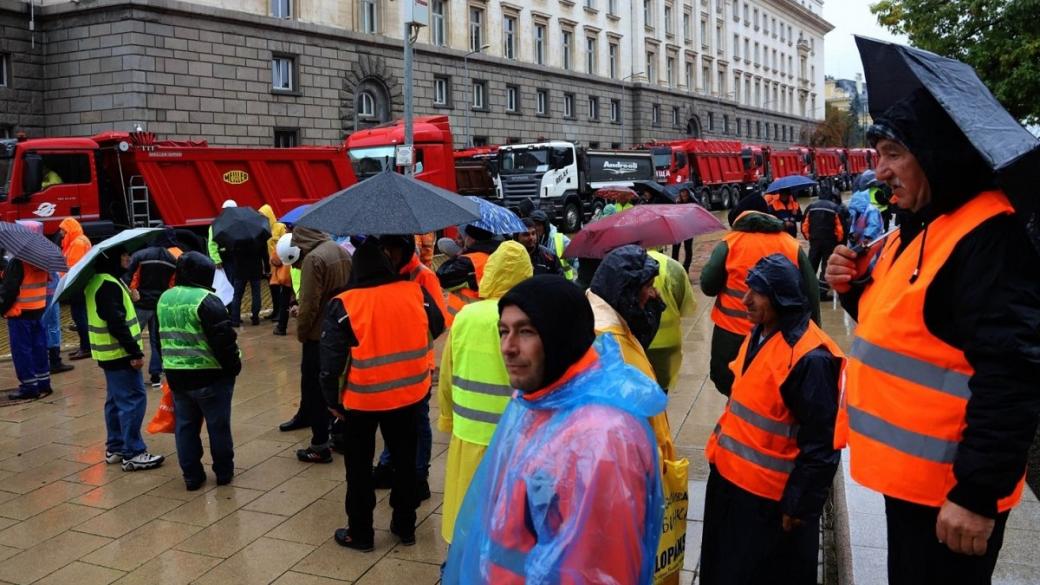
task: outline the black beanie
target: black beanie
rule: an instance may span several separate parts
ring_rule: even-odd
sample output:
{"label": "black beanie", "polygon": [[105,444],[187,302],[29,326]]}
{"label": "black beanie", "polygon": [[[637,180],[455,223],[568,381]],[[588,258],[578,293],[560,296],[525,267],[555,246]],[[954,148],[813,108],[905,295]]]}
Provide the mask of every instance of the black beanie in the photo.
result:
{"label": "black beanie", "polygon": [[539,275],[527,279],[515,286],[499,300],[499,314],[507,306],[516,306],[528,316],[540,336],[545,354],[544,379],[541,386],[546,387],[557,381],[574,363],[581,359],[595,340],[594,319],[591,306],[579,288],[562,277],[555,275]]}

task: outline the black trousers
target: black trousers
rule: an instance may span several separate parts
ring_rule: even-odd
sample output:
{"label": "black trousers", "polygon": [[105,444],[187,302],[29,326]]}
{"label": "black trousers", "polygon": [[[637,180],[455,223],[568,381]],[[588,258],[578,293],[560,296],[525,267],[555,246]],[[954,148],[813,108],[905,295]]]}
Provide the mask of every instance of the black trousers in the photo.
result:
{"label": "black trousers", "polygon": [[315,447],[327,448],[329,440],[329,424],[331,416],[321,392],[319,376],[320,370],[320,341],[307,341],[302,344],[301,375],[301,396],[300,411],[310,424],[312,432],[311,445]]}
{"label": "black trousers", "polygon": [[707,485],[701,555],[700,581],[702,585],[815,585],[817,581],[817,568],[819,537],[819,519],[806,523],[790,532],[784,532],[782,528],[782,515],[779,502],[763,498],[750,493],[727,480],[712,466]]}
{"label": "black trousers", "polygon": [[276,314],[277,327],[283,331],[287,328],[289,316],[289,306],[292,295],[292,286],[277,286],[278,290],[278,310]]}
{"label": "black trousers", "polygon": [[924,506],[885,496],[888,544],[888,572],[890,585],[989,585],[1003,540],[1005,528],[1009,513],[999,514],[984,556],[973,556],[954,553],[944,544],[938,542],[935,529],[939,508]]}
{"label": "black trousers", "polygon": [[[809,259],[814,272],[819,278],[821,288],[829,288],[824,278],[823,272],[825,271],[827,261],[837,245],[836,240],[810,240],[809,255]],[[821,273],[821,267],[824,269]]]}
{"label": "black trousers", "polygon": [[399,536],[408,536],[414,534],[418,502],[416,488],[415,466],[417,439],[416,419],[419,405],[415,404],[389,411],[370,411],[348,410],[345,417],[344,434],[346,449],[345,460],[347,485],[346,510],[350,537],[362,542],[371,542],[374,536],[373,515],[376,500],[372,476],[372,463],[375,452],[375,434],[378,426],[394,464],[392,484],[389,502],[392,508],[392,525]]}
{"label": "black trousers", "polygon": [[729,396],[735,378],[728,364],[737,358],[744,336],[726,330],[716,325],[713,330],[710,353],[709,376],[719,392],[725,396]]}
{"label": "black trousers", "polygon": [[[692,254],[693,238],[682,241],[682,245],[685,253],[683,264],[688,273],[692,260]],[[679,254],[680,244],[672,244],[671,256],[674,260],[678,260]]]}

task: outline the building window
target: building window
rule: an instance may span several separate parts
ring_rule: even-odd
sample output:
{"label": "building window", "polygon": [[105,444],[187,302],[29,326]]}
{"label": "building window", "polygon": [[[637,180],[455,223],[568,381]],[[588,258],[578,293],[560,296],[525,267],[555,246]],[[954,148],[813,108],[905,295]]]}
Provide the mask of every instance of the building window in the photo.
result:
{"label": "building window", "polygon": [[535,62],[539,65],[544,65],[545,61],[545,49],[546,27],[544,24],[535,24]]}
{"label": "building window", "polygon": [[272,89],[276,91],[293,91],[296,89],[294,72],[295,64],[295,58],[288,56],[274,56],[272,59]]}
{"label": "building window", "polygon": [[611,122],[615,123],[619,123],[621,119],[621,105],[620,100],[616,99],[610,99],[610,118]]}
{"label": "building window", "polygon": [[723,117],[723,133],[728,135],[730,133],[729,116],[728,114],[724,114]]}
{"label": "building window", "polygon": [[617,0],[608,0],[608,14],[612,16],[617,15]]}
{"label": "building window", "polygon": [[616,79],[618,75],[618,71],[617,64],[618,66],[619,45],[616,43],[610,43],[608,46],[609,74],[610,78]]}
{"label": "building window", "polygon": [[747,2],[743,2],[743,20],[746,26],[750,21],[749,16],[749,6]]}
{"label": "building window", "polygon": [[666,72],[667,82],[669,87],[674,87],[675,83],[675,57],[670,56],[666,58]]}
{"label": "building window", "polygon": [[483,27],[484,9],[477,7],[470,7],[469,15],[470,47],[470,51],[481,51],[483,46]]}
{"label": "building window", "polygon": [[378,23],[377,14],[378,16],[377,0],[360,0],[362,32],[367,33],[376,33],[378,30]]}
{"label": "building window", "polygon": [[752,123],[750,119],[749,118],[746,122],[745,127],[746,131],[746,135],[749,139],[752,135]]}
{"label": "building window", "polygon": [[756,7],[753,11],[753,23],[755,31],[759,30],[759,11]]}
{"label": "building window", "polygon": [[709,38],[707,30],[707,21],[705,17],[702,17],[700,23],[700,30],[701,44],[703,49],[709,49]]}
{"label": "building window", "polygon": [[762,137],[762,122],[760,121],[756,121],[756,138],[761,139]]}
{"label": "building window", "polygon": [[595,10],[595,0],[585,0],[585,4],[584,2],[585,7],[591,10]]}
{"label": "building window", "polygon": [[486,136],[473,136],[472,141],[472,146],[477,147],[487,146],[489,142],[489,138]]}
{"label": "building window", "polygon": [[446,13],[445,0],[431,0],[430,6],[431,18],[431,41],[434,46],[446,46]]}
{"label": "building window", "polygon": [[754,48],[754,64],[757,68],[760,64],[760,43],[756,41]]}
{"label": "building window", "polygon": [[537,90],[536,95],[536,113],[539,115],[547,115],[548,111],[548,91],[543,89],[541,90]]}
{"label": "building window", "polygon": [[503,20],[503,56],[508,59],[515,59],[516,55],[516,33],[517,19],[513,16],[505,16]]}
{"label": "building window", "polygon": [[472,109],[487,109],[487,85],[485,81],[477,80],[472,81]]}
{"label": "building window", "polygon": [[373,117],[375,116],[375,98],[371,92],[364,91],[358,94],[357,107],[357,115],[362,118]]}
{"label": "building window", "polygon": [[591,120],[599,120],[598,101],[598,97],[592,96],[588,96],[588,118]]}
{"label": "building window", "polygon": [[739,72],[734,75],[733,95],[732,96],[733,101],[739,103],[741,99],[740,94],[741,87],[740,86],[741,76]]}
{"label": "building window", "polygon": [[735,135],[739,137],[740,135],[741,137],[741,120],[738,116],[736,119],[735,130]]}
{"label": "building window", "polygon": [[573,47],[572,43],[573,37],[572,31],[564,30],[562,33],[562,65],[565,70],[571,70],[571,62]]}
{"label": "building window", "polygon": [[289,148],[296,147],[298,144],[299,129],[293,128],[274,128],[274,147],[279,148]]}
{"label": "building window", "polygon": [[733,38],[733,52],[732,56],[735,61],[740,61],[740,36],[734,33]]}
{"label": "building window", "polygon": [[693,64],[691,61],[687,61],[685,65],[685,78],[688,90],[693,91],[695,84]]}
{"label": "building window", "polygon": [[575,97],[573,93],[565,93],[563,102],[564,106],[564,110],[563,114],[565,118],[569,118],[570,119],[574,118]]}
{"label": "building window", "polygon": [[673,24],[673,8],[671,4],[666,4],[664,8],[665,30],[666,35],[674,35]]}
{"label": "building window", "polygon": [[646,56],[646,74],[649,83],[656,84],[658,80],[656,74],[656,54],[652,51],[647,51]]}
{"label": "building window", "polygon": [[721,24],[717,24],[716,29],[715,44],[717,52],[721,56],[724,52],[724,45],[723,32]]}
{"label": "building window", "polygon": [[709,112],[707,113],[708,125],[708,130],[710,131],[714,131],[715,129],[714,118],[714,114],[713,112]]}
{"label": "building window", "polygon": [[506,112],[518,112],[519,110],[518,103],[519,105],[519,87],[512,85],[506,85]]}
{"label": "building window", "polygon": [[677,128],[681,126],[680,119],[680,108],[677,106],[672,106],[672,126]]}
{"label": "building window", "polygon": [[702,66],[702,89],[703,93],[711,93],[711,83],[712,85],[710,70],[710,65],[706,64]]}
{"label": "building window", "polygon": [[649,28],[653,28],[653,21],[652,4],[651,0],[643,0],[643,13],[644,25]]}
{"label": "building window", "polygon": [[292,19],[292,0],[271,0],[271,16],[283,19]]}
{"label": "building window", "polygon": [[683,15],[683,37],[684,43],[688,44],[692,42],[692,29],[691,16],[690,12],[686,11]]}
{"label": "building window", "polygon": [[590,74],[596,74],[596,68],[597,40],[593,37],[586,37],[586,72]]}
{"label": "building window", "polygon": [[660,125],[660,104],[652,104],[652,125],[656,127]]}
{"label": "building window", "polygon": [[8,54],[0,53],[0,87],[7,87],[10,82],[10,59]]}
{"label": "building window", "polygon": [[450,82],[449,78],[441,76],[434,76],[434,105],[446,106],[449,105],[449,94]]}
{"label": "building window", "polygon": [[726,79],[726,71],[723,69],[719,69],[717,73],[718,83],[717,89],[718,95],[722,97],[726,97],[727,92],[726,91],[725,83]]}

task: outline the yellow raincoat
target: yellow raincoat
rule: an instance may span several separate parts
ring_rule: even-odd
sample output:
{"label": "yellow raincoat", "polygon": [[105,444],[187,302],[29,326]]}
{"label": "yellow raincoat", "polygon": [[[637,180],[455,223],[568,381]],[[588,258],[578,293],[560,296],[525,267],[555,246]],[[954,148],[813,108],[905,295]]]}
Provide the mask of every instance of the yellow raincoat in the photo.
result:
{"label": "yellow raincoat", "polygon": [[290,268],[282,263],[276,252],[276,248],[279,238],[288,231],[284,223],[278,222],[273,210],[267,203],[260,207],[259,212],[268,219],[272,234],[267,243],[268,252],[271,269],[271,276],[269,281],[271,285],[291,286]]}
{"label": "yellow raincoat", "polygon": [[[472,478],[486,450],[486,446],[463,440],[452,434],[447,455],[442,513],[442,537],[450,544],[453,534],[456,517]],[[479,283],[480,297],[484,299],[497,299],[502,297],[515,285],[532,276],[533,270],[529,255],[524,247],[516,242],[505,242],[488,258],[483,277]],[[451,433],[453,428],[452,363],[451,341],[449,332],[442,357],[438,382],[439,415],[437,425],[442,432]],[[456,317],[456,323],[466,315],[465,307]]]}
{"label": "yellow raincoat", "polygon": [[646,353],[656,375],[656,379],[663,388],[669,391],[676,382],[682,361],[682,344],[681,317],[695,314],[696,306],[688,273],[679,262],[655,250],[649,250],[648,254],[660,264],[659,274],[654,280],[654,285],[666,307],[661,317],[660,326]]}

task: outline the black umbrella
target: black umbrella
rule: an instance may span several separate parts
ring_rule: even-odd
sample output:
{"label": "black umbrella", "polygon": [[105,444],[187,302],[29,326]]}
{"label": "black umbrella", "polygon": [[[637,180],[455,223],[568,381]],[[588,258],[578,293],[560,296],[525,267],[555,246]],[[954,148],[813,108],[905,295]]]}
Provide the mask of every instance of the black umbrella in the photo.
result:
{"label": "black umbrella", "polygon": [[675,203],[678,193],[673,194],[666,189],[663,185],[655,181],[637,181],[633,183],[633,189],[638,192],[649,191],[651,195],[650,203],[660,204]]}
{"label": "black umbrella", "polygon": [[427,183],[387,170],[349,188],[329,196],[315,204],[300,217],[296,225],[336,235],[358,235],[415,234],[432,232],[447,227],[473,222],[481,216],[477,202]]}
{"label": "black umbrella", "polygon": [[250,207],[230,207],[222,210],[220,214],[212,224],[212,238],[222,247],[229,250],[255,244],[264,246],[271,236],[269,219]]}
{"label": "black umbrella", "polygon": [[999,174],[1019,161],[1033,169],[1040,158],[1040,142],[1006,111],[979,78],[971,66],[956,60],[943,57],[918,49],[858,36],[856,40],[863,64],[869,93],[869,111],[875,119],[885,113],[890,107],[922,88],[932,95],[994,171]]}
{"label": "black umbrella", "polygon": [[68,270],[67,264],[60,248],[43,235],[32,231],[26,227],[12,223],[0,222],[0,246],[15,258],[49,272],[53,271],[64,272]]}

